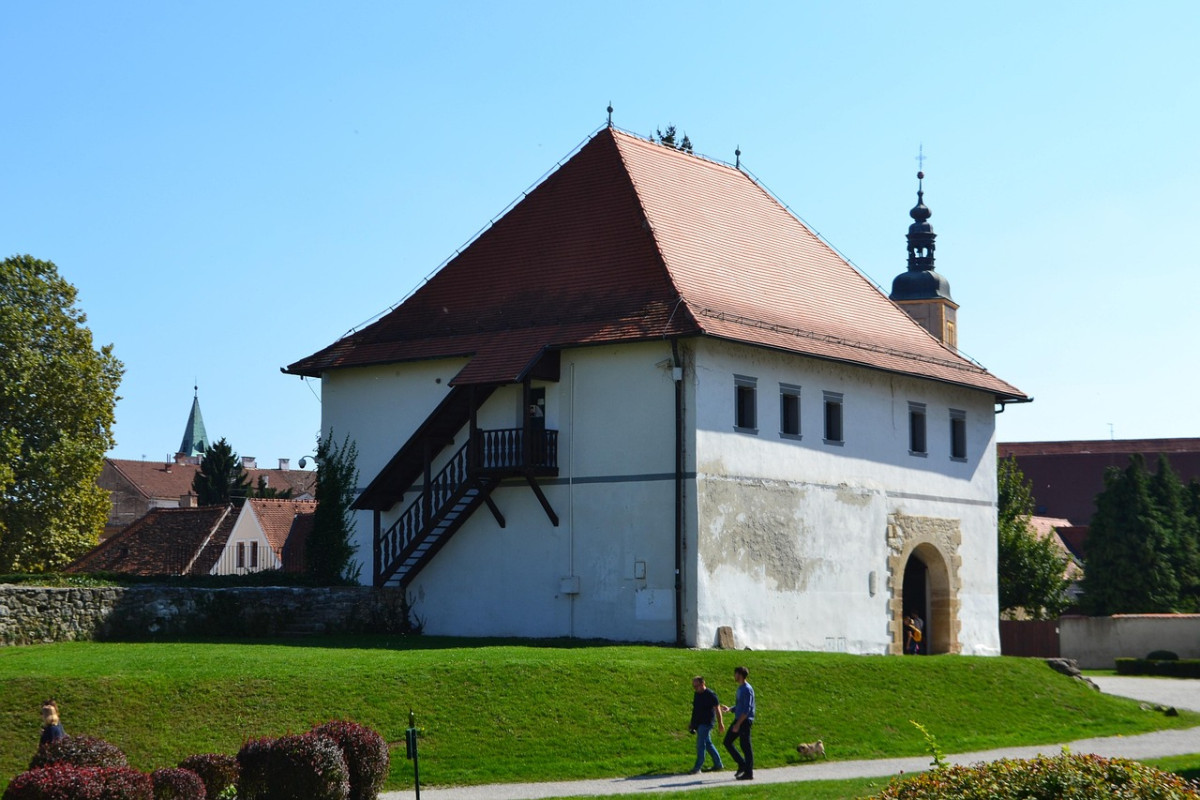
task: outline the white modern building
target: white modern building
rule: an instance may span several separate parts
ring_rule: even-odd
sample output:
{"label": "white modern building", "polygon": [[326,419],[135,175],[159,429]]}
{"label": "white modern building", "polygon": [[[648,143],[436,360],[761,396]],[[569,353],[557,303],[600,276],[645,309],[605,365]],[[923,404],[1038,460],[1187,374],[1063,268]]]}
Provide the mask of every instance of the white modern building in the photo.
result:
{"label": "white modern building", "polygon": [[998,655],[994,414],[1026,395],[957,353],[955,304],[946,281],[933,270],[933,236],[923,201],[912,211],[908,269],[886,297],[741,170],[608,128],[602,130],[402,304],[375,322],[284,370],[322,379],[323,430],[356,442],[364,485],[356,504],[363,580],[407,587],[429,633],[475,636],[575,637],[712,646],[722,625],[732,628],[738,647],[900,653],[903,615],[912,610],[924,617],[928,651]]}

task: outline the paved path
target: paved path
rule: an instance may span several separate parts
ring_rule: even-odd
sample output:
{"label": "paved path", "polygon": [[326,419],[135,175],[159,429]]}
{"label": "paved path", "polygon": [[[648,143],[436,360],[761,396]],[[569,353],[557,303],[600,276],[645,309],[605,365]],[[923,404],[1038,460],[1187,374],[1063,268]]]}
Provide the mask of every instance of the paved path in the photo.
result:
{"label": "paved path", "polygon": [[[547,798],[593,796],[686,790],[733,782],[732,770],[698,775],[661,775],[576,781],[529,783],[421,789],[422,800],[537,800]],[[754,784],[762,784],[864,777],[884,777],[906,772],[924,771],[930,767],[930,756],[905,758],[850,761],[824,761],[778,768],[756,770]],[[1139,759],[1200,753],[1200,727],[1194,729],[1162,731],[1147,734],[1086,739],[1068,743],[1070,752]],[[1094,679],[1103,691],[1161,705],[1200,711],[1200,680],[1107,677]],[[948,763],[967,764],[1004,758],[1030,758],[1040,754],[1056,755],[1062,752],[1063,744],[1015,747],[945,756]],[[411,789],[380,794],[381,800],[407,800],[415,795]]]}

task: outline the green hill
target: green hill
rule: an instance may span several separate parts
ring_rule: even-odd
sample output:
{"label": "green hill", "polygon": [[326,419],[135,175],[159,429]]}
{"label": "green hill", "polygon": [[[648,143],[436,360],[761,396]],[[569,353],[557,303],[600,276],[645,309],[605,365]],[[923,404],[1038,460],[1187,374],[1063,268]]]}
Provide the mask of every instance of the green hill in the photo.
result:
{"label": "green hill", "polygon": [[411,708],[421,729],[421,771],[423,785],[569,779],[681,771],[690,767],[695,747],[686,731],[691,701],[690,677],[703,673],[725,703],[733,700],[732,668],[744,663],[757,693],[756,762],[763,769],[795,762],[794,743],[822,738],[832,760],[926,754],[925,740],[909,720],[923,723],[947,753],[1200,725],[1200,714],[1169,718],[1057,674],[1038,660],[965,657],[868,657],[818,653],[691,651],[663,647],[366,637],[263,644],[200,642],[157,644],[68,643],[0,649],[0,787],[25,767],[38,742],[40,700],[52,696],[59,701],[67,733],[99,735],[124,749],[133,766],[146,770],[175,764],[187,755],[205,752],[235,753],[246,738],[302,731],[332,718],[350,718],[379,730],[394,745],[389,790],[411,785],[411,763],[404,759],[403,738]]}

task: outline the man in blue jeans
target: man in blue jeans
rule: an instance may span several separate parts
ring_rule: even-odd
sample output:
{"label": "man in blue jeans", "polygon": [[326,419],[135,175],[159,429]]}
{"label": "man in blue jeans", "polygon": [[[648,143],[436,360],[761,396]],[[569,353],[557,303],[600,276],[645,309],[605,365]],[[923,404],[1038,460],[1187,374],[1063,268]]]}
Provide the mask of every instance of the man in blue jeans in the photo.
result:
{"label": "man in blue jeans", "polygon": [[[731,711],[735,717],[724,738],[724,746],[739,765],[735,778],[739,780],[753,780],[753,754],[751,740],[751,730],[755,715],[755,697],[753,687],[747,682],[748,670],[743,666],[737,666],[734,671],[735,681],[738,685],[735,702],[732,708],[723,706],[721,711]],[[738,752],[733,743],[736,737],[743,753]]]}
{"label": "man in blue jeans", "polygon": [[688,730],[697,735],[696,747],[697,757],[690,774],[698,774],[703,766],[706,753],[710,754],[713,762],[712,771],[722,770],[723,766],[720,754],[711,740],[711,732],[715,722],[721,732],[725,730],[721,708],[717,695],[712,690],[707,688],[705,680],[701,675],[691,679],[694,691],[692,714]]}

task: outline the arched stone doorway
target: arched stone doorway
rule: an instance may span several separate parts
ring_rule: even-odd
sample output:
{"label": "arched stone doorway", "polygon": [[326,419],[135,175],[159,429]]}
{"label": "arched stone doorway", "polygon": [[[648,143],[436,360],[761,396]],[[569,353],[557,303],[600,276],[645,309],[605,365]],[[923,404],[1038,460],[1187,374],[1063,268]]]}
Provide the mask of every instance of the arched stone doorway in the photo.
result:
{"label": "arched stone doorway", "polygon": [[889,516],[888,533],[889,556],[888,562],[890,598],[889,607],[890,653],[903,653],[903,618],[906,611],[915,610],[925,621],[922,651],[933,654],[962,652],[958,637],[960,626],[960,585],[959,578],[961,534],[958,520],[910,516],[895,514]]}

